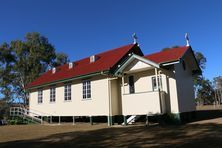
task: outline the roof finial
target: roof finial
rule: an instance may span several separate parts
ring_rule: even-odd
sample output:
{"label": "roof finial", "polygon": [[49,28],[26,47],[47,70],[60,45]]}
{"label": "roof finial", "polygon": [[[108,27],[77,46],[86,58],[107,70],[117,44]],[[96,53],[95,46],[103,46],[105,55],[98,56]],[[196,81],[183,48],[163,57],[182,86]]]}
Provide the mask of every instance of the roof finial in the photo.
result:
{"label": "roof finial", "polygon": [[185,33],[186,45],[186,46],[190,46],[188,34],[189,33]]}
{"label": "roof finial", "polygon": [[138,36],[137,38],[136,33],[133,33],[132,38],[133,36],[133,44],[137,44],[137,42]]}

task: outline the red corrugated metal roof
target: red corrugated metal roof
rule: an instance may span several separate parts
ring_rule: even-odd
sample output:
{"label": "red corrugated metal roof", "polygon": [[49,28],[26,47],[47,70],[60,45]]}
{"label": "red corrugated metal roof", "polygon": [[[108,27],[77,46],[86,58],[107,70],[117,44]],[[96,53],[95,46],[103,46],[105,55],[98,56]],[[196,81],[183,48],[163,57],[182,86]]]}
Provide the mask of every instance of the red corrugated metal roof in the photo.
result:
{"label": "red corrugated metal roof", "polygon": [[88,74],[106,70],[108,70],[118,62],[128,51],[134,47],[134,44],[130,44],[125,46],[107,51],[96,55],[98,58],[95,63],[90,63],[90,58],[88,57],[78,61],[73,62],[74,64],[73,68],[71,69],[68,68],[68,64],[66,64],[62,66],[56,68],[56,72],[53,74],[52,75],[52,70],[47,71],[35,80],[29,84],[28,84],[26,88],[28,88],[54,82],[55,81],[57,81],[70,78]]}
{"label": "red corrugated metal roof", "polygon": [[[88,74],[97,72],[102,71],[108,70],[116,64],[128,51],[134,47],[134,44],[130,44],[125,46],[110,50],[96,55],[98,58],[95,63],[90,63],[90,58],[88,57],[78,61],[73,62],[74,64],[73,68],[71,69],[68,68],[68,64],[63,65],[56,68],[56,73],[52,74],[52,70],[50,70],[46,72],[31,83],[27,85],[27,88],[38,86],[45,84],[50,83],[61,80]],[[165,63],[179,60],[189,48],[190,47],[184,46],[181,47],[173,48],[163,51],[148,55],[144,56],[146,58],[152,61],[160,64],[161,63]]]}
{"label": "red corrugated metal roof", "polygon": [[159,64],[162,63],[166,63],[179,60],[185,53],[189,48],[189,46],[183,46],[181,47],[171,48],[164,51],[159,52],[152,54],[151,54],[144,56],[146,58],[150,60]]}

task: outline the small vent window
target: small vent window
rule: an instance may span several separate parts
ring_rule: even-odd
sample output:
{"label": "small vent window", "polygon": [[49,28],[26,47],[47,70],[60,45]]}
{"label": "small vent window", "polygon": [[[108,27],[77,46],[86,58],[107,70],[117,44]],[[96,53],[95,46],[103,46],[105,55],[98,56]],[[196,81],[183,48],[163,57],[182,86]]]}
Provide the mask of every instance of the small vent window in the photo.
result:
{"label": "small vent window", "polygon": [[55,72],[56,74],[56,70],[55,66],[52,70],[53,75]]}
{"label": "small vent window", "polygon": [[73,68],[74,65],[71,61],[69,64],[69,69]]}
{"label": "small vent window", "polygon": [[94,55],[93,55],[91,56],[90,57],[90,63],[96,62],[98,60],[98,56]]}

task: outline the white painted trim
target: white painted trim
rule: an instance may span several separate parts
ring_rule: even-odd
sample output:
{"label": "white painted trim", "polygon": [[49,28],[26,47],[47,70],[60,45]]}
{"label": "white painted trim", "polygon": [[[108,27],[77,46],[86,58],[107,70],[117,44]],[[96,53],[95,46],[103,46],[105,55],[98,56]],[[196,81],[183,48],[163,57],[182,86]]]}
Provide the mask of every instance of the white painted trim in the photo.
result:
{"label": "white painted trim", "polygon": [[125,88],[124,75],[120,78],[122,78],[122,88],[123,90],[122,94],[125,94]]}
{"label": "white painted trim", "polygon": [[108,79],[110,78],[107,78],[108,82],[108,90],[109,104],[109,116],[112,116],[112,99],[111,92],[112,94],[111,84],[111,80]]}
{"label": "white painted trim", "polygon": [[156,67],[155,69],[155,74],[156,80],[157,90],[159,90],[158,77],[158,71]]}
{"label": "white painted trim", "polygon": [[152,61],[142,57],[138,55],[133,54],[133,58],[134,57],[139,60],[154,67],[159,68],[159,64],[156,63]]}
{"label": "white painted trim", "polygon": [[147,68],[143,68],[135,70],[125,71],[124,74],[130,74],[139,72],[148,70],[155,69],[153,67],[149,67]]}
{"label": "white painted trim", "polygon": [[136,59],[145,63],[154,67],[155,68],[160,68],[159,64],[156,63],[140,56],[135,54],[131,54],[133,55],[128,59],[126,60],[124,64],[119,67],[119,69],[114,73],[117,74],[119,73],[117,72],[123,71],[132,61]]}
{"label": "white painted trim", "polygon": [[180,63],[179,59],[178,61],[167,63],[162,64],[162,66],[166,66],[176,64]]}

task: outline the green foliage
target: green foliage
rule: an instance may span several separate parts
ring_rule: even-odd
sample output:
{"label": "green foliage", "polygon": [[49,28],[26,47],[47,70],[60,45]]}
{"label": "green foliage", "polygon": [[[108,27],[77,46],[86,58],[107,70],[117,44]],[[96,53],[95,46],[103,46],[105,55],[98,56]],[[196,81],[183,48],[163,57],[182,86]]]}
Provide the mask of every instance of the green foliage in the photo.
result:
{"label": "green foliage", "polygon": [[205,70],[206,66],[207,59],[206,58],[201,52],[195,52],[195,56],[198,64],[202,71]]}
{"label": "green foliage", "polygon": [[215,89],[220,90],[222,90],[222,76],[217,76],[219,77],[215,77],[213,80],[213,84]]}
{"label": "green foliage", "polygon": [[[200,52],[195,52],[195,57],[199,66],[200,67],[202,71],[204,71],[206,67],[206,63],[207,61],[205,56]],[[201,86],[202,81],[203,79],[202,75],[197,75],[195,76],[194,77],[194,85],[196,89],[200,86]]]}
{"label": "green foliage", "polygon": [[13,117],[13,118],[8,120],[8,124],[11,125],[15,125],[28,124],[32,122],[30,122],[26,119],[21,117]]}
{"label": "green foliage", "polygon": [[173,48],[177,48],[181,46],[176,45],[171,47],[166,47],[162,49],[162,51],[166,51],[172,49]]}
{"label": "green foliage", "polygon": [[4,44],[0,45],[0,95],[0,117],[1,119],[6,118],[9,116],[9,107],[13,100],[13,95],[12,84],[15,78],[13,72],[13,65],[15,62],[15,57],[13,54],[13,52],[9,45],[6,43],[2,43]]}
{"label": "green foliage", "polygon": [[[196,96],[196,102],[197,102],[201,104],[213,104],[214,100],[214,91],[212,83],[210,80],[206,79],[201,75],[195,75],[194,78],[194,85]],[[204,71],[206,67],[206,63],[207,61],[205,56],[200,52],[195,52],[195,56],[198,64],[202,71]]]}
{"label": "green foliage", "polygon": [[214,100],[214,90],[211,82],[210,81],[210,80],[204,78],[199,82],[201,82],[200,85],[197,90],[197,99],[199,102],[203,102],[201,103],[205,105],[212,104],[213,104]]}
{"label": "green foliage", "polygon": [[13,49],[14,53],[16,56],[16,61],[13,68],[14,68],[15,79],[14,82],[14,89],[16,93],[16,97],[22,99],[26,104],[27,98],[27,93],[24,87],[29,83],[39,76],[39,73],[43,73],[44,72],[48,69],[50,65],[53,65],[53,61],[55,60],[56,56],[55,50],[53,46],[48,42],[48,39],[42,36],[38,33],[33,32],[35,33],[27,33],[24,41],[19,40],[13,41],[11,43],[11,48]]}
{"label": "green foliage", "polygon": [[69,62],[68,57],[65,53],[56,53],[56,58],[53,66],[55,67],[65,64]]}
{"label": "green foliage", "polygon": [[42,73],[46,71],[54,66],[59,66],[59,65],[67,63],[69,57],[63,53],[56,53],[54,46],[50,43],[47,38],[43,36],[36,32],[31,33],[27,33],[24,40],[19,40],[11,41],[11,44],[3,43],[0,47],[0,93],[2,97],[0,99],[4,101],[8,104],[9,102],[13,102],[13,98],[19,99],[25,104],[27,104],[28,97],[28,93],[25,89],[26,85],[31,82],[35,79]]}
{"label": "green foliage", "polygon": [[0,102],[0,119],[4,119],[9,117],[9,109],[10,103],[6,102],[8,101],[4,99],[1,99]]}

